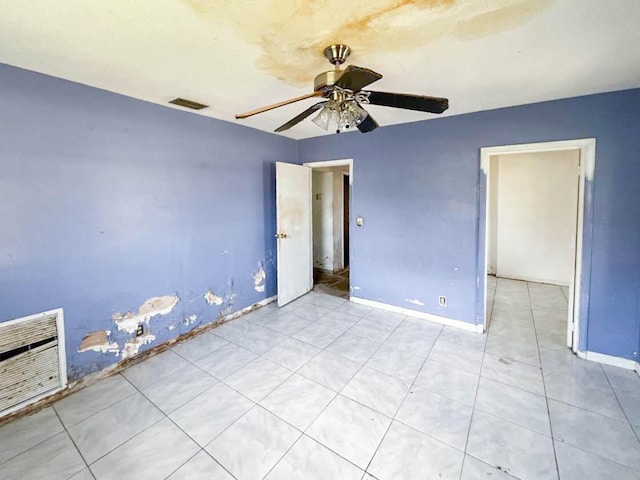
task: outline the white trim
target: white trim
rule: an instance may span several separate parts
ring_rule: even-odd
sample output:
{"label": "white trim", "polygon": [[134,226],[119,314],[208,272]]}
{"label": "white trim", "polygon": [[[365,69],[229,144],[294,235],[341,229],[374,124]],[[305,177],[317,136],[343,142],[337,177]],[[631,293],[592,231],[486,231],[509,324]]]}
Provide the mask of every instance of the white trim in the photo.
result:
{"label": "white trim", "polygon": [[570,286],[570,298],[568,314],[568,322],[567,343],[577,354],[579,342],[580,298],[580,289],[582,273],[583,254],[585,193],[587,180],[592,182],[595,170],[595,156],[596,138],[591,138],[560,141],[488,147],[481,148],[481,169],[486,179],[485,206],[485,239],[484,290],[484,312],[483,331],[487,329],[488,315],[488,283],[487,278],[489,254],[489,244],[488,239],[489,231],[490,157],[494,155],[525,153],[533,153],[568,150],[580,150],[580,176],[578,192],[578,212],[576,230],[575,269]]}
{"label": "white trim", "polygon": [[49,311],[48,313],[54,313],[55,311],[57,324],[58,340],[59,367],[60,369],[60,383],[61,385],[60,390],[66,387],[68,382],[67,375],[66,343],[63,308],[60,308]]}
{"label": "white trim", "polygon": [[65,337],[63,308],[57,308],[51,310],[15,319],[0,323],[4,326],[22,322],[52,315],[56,315],[56,324],[58,344],[59,370],[59,375],[60,385],[53,389],[31,398],[0,412],[0,418],[19,410],[57,393],[66,388],[68,383],[67,374],[67,367],[65,341]]}
{"label": "white trim", "polygon": [[640,376],[640,363],[632,360],[591,351],[578,351],[577,354],[578,357],[586,360],[630,370],[635,370]]}
{"label": "white trim", "polygon": [[350,301],[354,303],[372,307],[391,312],[398,313],[430,321],[436,323],[453,327],[477,333],[483,333],[483,325],[477,325],[462,321],[431,314],[393,305],[365,299],[358,297],[350,296]]}
{"label": "white trim", "polygon": [[353,185],[353,158],[347,159],[342,159],[322,161],[306,162],[301,165],[311,168],[327,168],[343,166],[348,166],[349,168],[350,185]]}
{"label": "white trim", "polygon": [[[352,192],[352,188],[354,180],[354,170],[353,168],[354,162],[353,158],[344,158],[346,159],[341,159],[322,161],[305,162],[303,165],[311,169],[318,168],[327,168],[345,166],[349,166],[349,200],[350,218],[348,219],[349,231],[349,269],[352,265],[352,256],[353,252],[351,243],[352,235],[351,229],[352,229],[351,215],[353,202],[352,201],[353,196]],[[311,250],[311,268],[313,273],[313,230],[311,236],[312,247]],[[342,244],[342,264],[344,269],[344,228],[342,234],[343,239]],[[310,290],[313,289],[313,279],[312,277]],[[312,200],[312,193],[310,192],[311,202]],[[312,208],[312,216],[313,214],[313,206]],[[313,227],[313,220],[312,223],[312,229]],[[349,287],[351,286],[349,282]]]}

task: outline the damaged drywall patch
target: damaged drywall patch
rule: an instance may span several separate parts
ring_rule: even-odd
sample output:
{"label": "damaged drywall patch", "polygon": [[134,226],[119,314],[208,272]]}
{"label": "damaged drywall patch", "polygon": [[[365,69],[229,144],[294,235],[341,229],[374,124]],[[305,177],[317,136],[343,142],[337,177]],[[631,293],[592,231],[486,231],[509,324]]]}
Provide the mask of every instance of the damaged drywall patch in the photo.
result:
{"label": "damaged drywall patch", "polygon": [[147,332],[147,334],[131,338],[127,341],[122,349],[122,360],[126,359],[138,354],[140,347],[146,344],[153,342],[157,338],[152,334]]}
{"label": "damaged drywall patch", "polygon": [[421,301],[417,299],[406,299],[407,302],[412,304],[414,305],[421,306],[425,306],[425,304]]}
{"label": "damaged drywall patch", "polygon": [[266,273],[262,265],[261,265],[258,271],[253,275],[254,285],[254,289],[258,292],[264,292],[265,290]]}
{"label": "damaged drywall patch", "polygon": [[101,330],[97,331],[91,332],[84,337],[78,350],[79,353],[90,351],[93,351],[103,353],[112,353],[119,354],[119,347],[117,343],[110,340],[110,336],[111,332],[108,330]]}
{"label": "damaged drywall patch", "polygon": [[144,323],[148,323],[151,318],[158,315],[165,315],[171,312],[180,299],[174,295],[168,295],[170,296],[154,297],[150,298],[143,303],[139,308],[137,313],[129,312],[123,314],[119,312],[115,313],[112,317],[116,324],[118,330],[130,333],[135,333],[139,324]]}
{"label": "damaged drywall patch", "polygon": [[208,290],[205,294],[204,297],[208,304],[211,305],[221,305],[223,302],[223,298],[215,294],[212,290]]}

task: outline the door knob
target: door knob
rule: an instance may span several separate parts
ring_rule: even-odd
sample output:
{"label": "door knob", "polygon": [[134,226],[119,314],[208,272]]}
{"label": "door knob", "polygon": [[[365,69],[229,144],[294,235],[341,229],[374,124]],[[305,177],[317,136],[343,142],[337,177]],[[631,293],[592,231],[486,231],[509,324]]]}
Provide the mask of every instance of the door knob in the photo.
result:
{"label": "door knob", "polygon": [[275,237],[279,239],[283,238],[287,238],[287,234],[283,233],[277,233],[276,232]]}

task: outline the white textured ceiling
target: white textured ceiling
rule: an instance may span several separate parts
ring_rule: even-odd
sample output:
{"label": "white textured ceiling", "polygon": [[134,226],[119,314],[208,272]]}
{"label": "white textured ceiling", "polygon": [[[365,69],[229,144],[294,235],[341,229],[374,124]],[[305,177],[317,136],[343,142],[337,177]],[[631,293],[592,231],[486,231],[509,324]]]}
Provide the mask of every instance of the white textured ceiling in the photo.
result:
{"label": "white textured ceiling", "polygon": [[[202,114],[271,131],[316,101],[311,99],[241,121],[234,120],[234,114],[313,91],[313,77],[332,66],[323,58],[322,48],[332,42],[348,43],[354,51],[347,63],[368,67],[385,76],[370,89],[449,97],[451,106],[446,115],[450,115],[640,86],[640,0],[267,0],[257,1],[235,0],[0,0],[0,62],[75,81],[160,104],[179,96],[210,105]],[[368,108],[381,126],[427,119],[435,115],[372,106]],[[293,138],[306,138],[324,133],[308,119],[284,134]]]}

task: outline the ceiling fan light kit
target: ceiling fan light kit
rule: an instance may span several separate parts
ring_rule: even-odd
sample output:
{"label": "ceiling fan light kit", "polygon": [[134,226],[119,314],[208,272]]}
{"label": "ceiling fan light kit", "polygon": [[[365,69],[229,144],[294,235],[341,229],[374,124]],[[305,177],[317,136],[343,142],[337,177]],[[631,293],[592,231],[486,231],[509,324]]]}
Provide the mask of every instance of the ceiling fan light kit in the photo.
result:
{"label": "ceiling fan light kit", "polygon": [[283,132],[320,110],[312,122],[325,130],[334,125],[337,133],[356,127],[361,133],[367,133],[378,127],[377,123],[361,105],[370,104],[440,114],[448,108],[448,99],[444,98],[382,92],[364,91],[363,88],[382,78],[382,75],[369,69],[351,65],[341,71],[340,66],[345,62],[351,51],[346,44],[333,44],[324,49],[324,56],[335,66],[334,70],[323,72],[314,78],[314,93],[305,95],[237,115],[236,119],[242,119],[309,98],[320,97],[326,99],[313,105],[275,130],[277,132]]}

